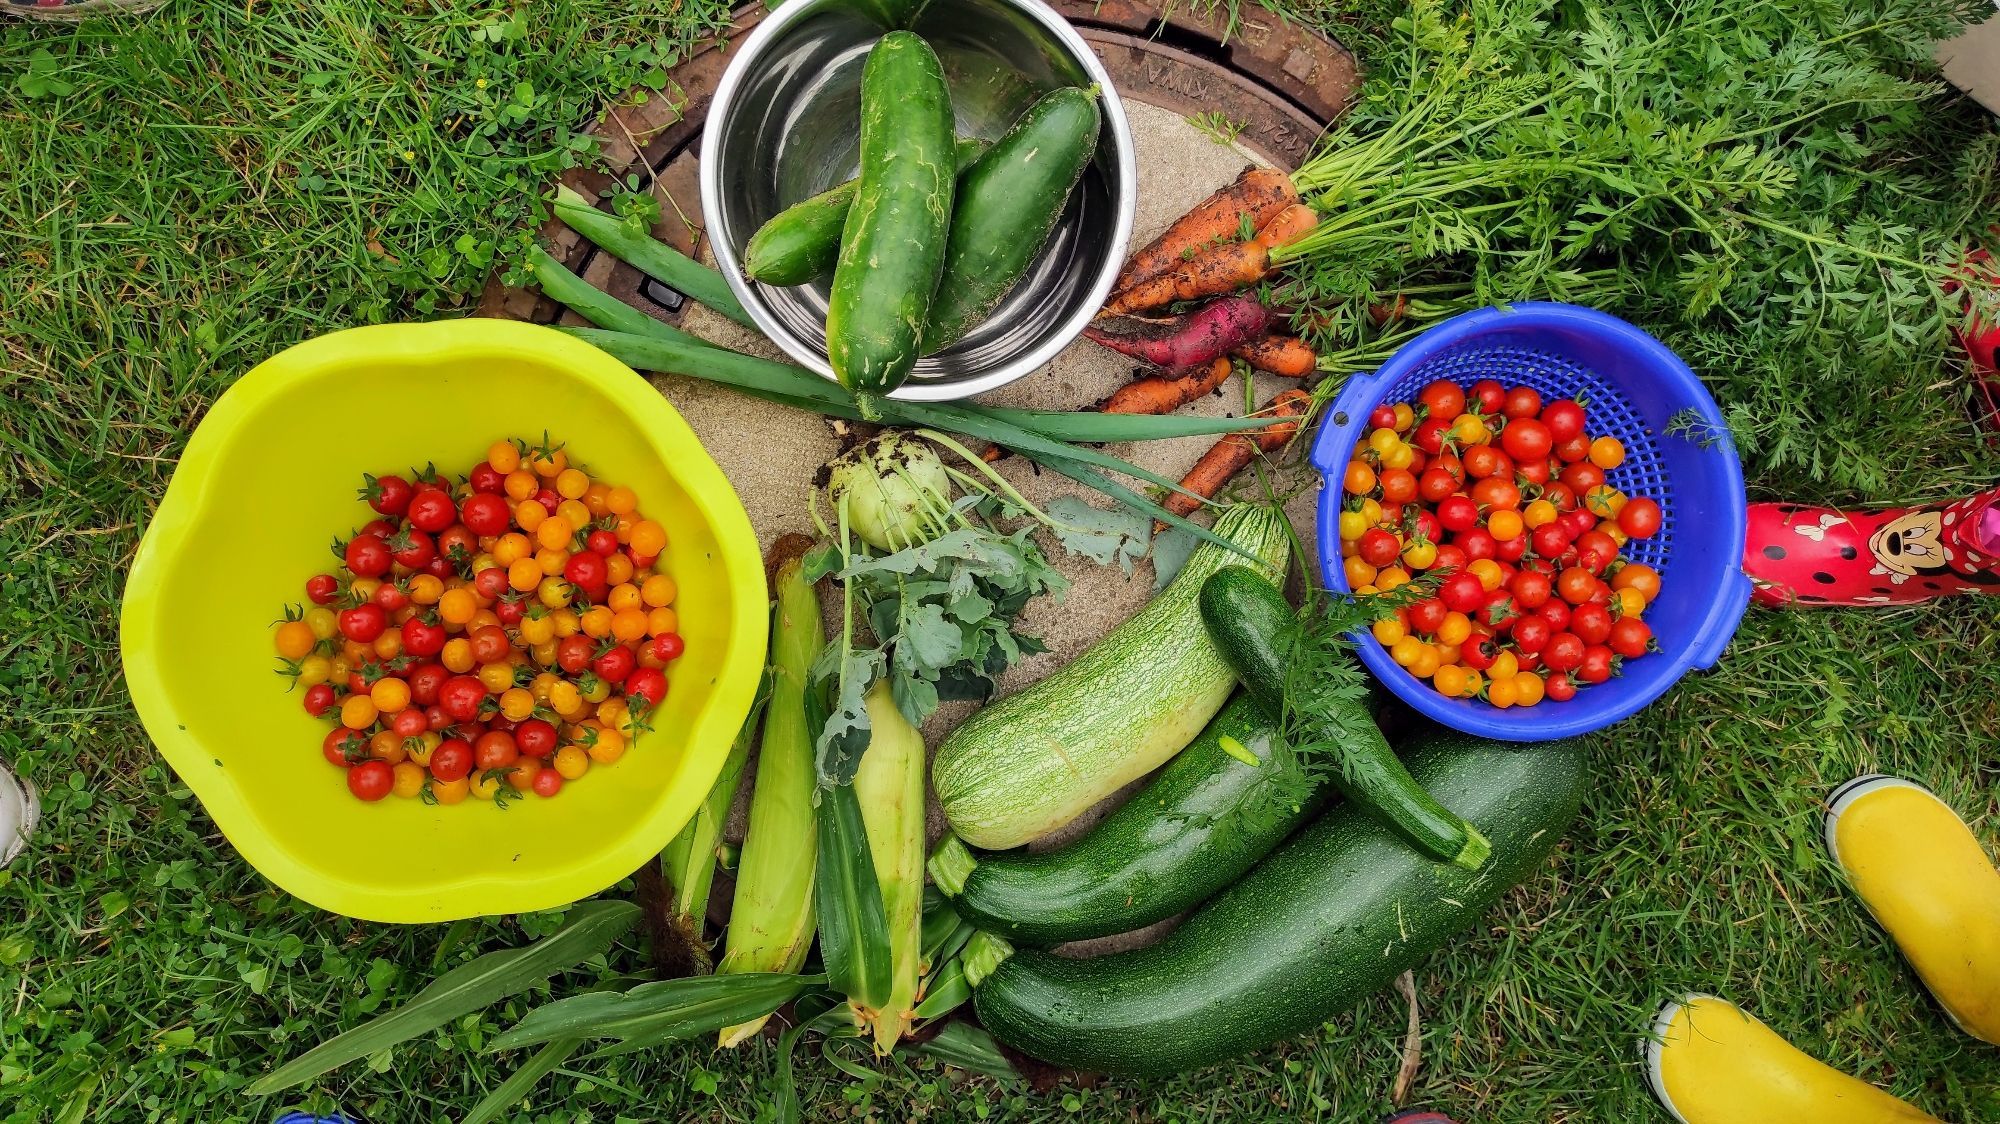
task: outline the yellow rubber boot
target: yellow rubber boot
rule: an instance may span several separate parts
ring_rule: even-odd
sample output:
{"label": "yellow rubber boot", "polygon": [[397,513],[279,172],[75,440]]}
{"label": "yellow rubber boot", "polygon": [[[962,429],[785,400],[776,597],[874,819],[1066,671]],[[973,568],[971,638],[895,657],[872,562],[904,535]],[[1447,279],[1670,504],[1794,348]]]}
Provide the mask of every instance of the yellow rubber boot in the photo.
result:
{"label": "yellow rubber boot", "polygon": [[1927,789],[1897,778],[1870,775],[1848,783],[1835,793],[1827,818],[1826,837],[1833,859],[1865,906],[1890,935],[1949,1017],[1965,1032],[1985,1042],[2000,1044],[2000,875],[1962,819]]}
{"label": "yellow rubber boot", "polygon": [[1653,1033],[1641,1046],[1654,1095],[1681,1124],[1941,1124],[1938,1119],[1873,1086],[1811,1058],[1736,1006],[1713,996],[1693,995],[1666,1005],[1656,1020]]}

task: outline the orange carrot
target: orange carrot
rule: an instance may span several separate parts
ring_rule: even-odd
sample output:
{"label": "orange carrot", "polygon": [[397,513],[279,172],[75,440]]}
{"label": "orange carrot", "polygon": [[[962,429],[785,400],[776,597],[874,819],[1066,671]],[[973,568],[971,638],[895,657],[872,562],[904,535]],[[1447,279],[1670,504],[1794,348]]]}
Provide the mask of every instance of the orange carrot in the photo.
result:
{"label": "orange carrot", "polygon": [[1232,349],[1231,355],[1244,360],[1257,369],[1270,374],[1291,378],[1304,378],[1316,369],[1317,355],[1305,341],[1300,338],[1273,334],[1255,342]]}
{"label": "orange carrot", "polygon": [[1127,314],[1159,308],[1172,303],[1195,300],[1240,289],[1261,281],[1270,271],[1270,251],[1303,236],[1317,224],[1317,213],[1304,204],[1292,204],[1281,211],[1262,227],[1251,241],[1220,245],[1155,277],[1114,294],[1104,310],[1105,314]]}
{"label": "orange carrot", "polygon": [[1245,214],[1253,231],[1260,228],[1281,209],[1298,201],[1297,191],[1286,173],[1252,166],[1246,168],[1232,184],[1215,192],[1176,222],[1150,244],[1132,256],[1113,289],[1122,290],[1152,278],[1184,262],[1191,251],[1194,255],[1222,242],[1240,239]]}
{"label": "orange carrot", "polygon": [[[1299,431],[1299,422],[1292,421],[1273,425],[1261,430],[1226,435],[1207,451],[1181,481],[1182,488],[1204,498],[1212,498],[1260,452],[1274,451],[1292,439]],[[1304,390],[1290,389],[1279,393],[1257,416],[1302,418],[1313,398]],[[1175,491],[1166,497],[1162,506],[1177,515],[1187,516],[1197,509],[1200,500]],[[1165,529],[1166,523],[1155,522],[1155,533]]]}
{"label": "orange carrot", "polygon": [[1094,408],[1107,413],[1164,415],[1213,392],[1228,379],[1233,366],[1228,358],[1218,358],[1205,367],[1199,368],[1183,377],[1160,375],[1139,378],[1119,388]]}

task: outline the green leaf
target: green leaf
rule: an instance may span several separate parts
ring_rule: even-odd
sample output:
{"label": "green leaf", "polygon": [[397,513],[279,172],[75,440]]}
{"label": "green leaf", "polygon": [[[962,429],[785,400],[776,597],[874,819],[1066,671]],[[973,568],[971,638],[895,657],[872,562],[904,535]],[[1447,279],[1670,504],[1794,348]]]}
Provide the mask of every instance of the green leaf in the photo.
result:
{"label": "green leaf", "polygon": [[36,48],[30,55],[27,69],[16,79],[16,86],[26,97],[62,97],[74,91],[74,85],[56,76],[62,67],[55,56],[45,48]]}
{"label": "green leaf", "polygon": [[1136,561],[1145,555],[1151,538],[1150,521],[1144,516],[1128,509],[1109,511],[1096,508],[1073,496],[1062,496],[1049,504],[1048,511],[1057,523],[1055,534],[1064,547],[1101,565],[1117,562],[1123,572],[1129,576]]}
{"label": "green leaf", "polygon": [[887,1002],[893,983],[892,948],[883,900],[857,798],[850,784],[821,789],[817,808],[819,852],[816,892],[820,947],[829,986],[860,1007],[878,1007]]}
{"label": "green leaf", "polygon": [[400,1008],[324,1042],[252,1083],[245,1091],[256,1097],[281,1091],[429,1031],[525,989],[607,950],[638,918],[639,908],[628,901],[588,901],[572,909],[558,932],[525,947],[488,953],[439,977]]}
{"label": "green leaf", "polygon": [[583,1038],[570,1038],[551,1041],[510,1074],[505,1081],[491,1091],[470,1110],[459,1124],[488,1124],[521,1103],[544,1076],[558,1068],[585,1043]]}
{"label": "green leaf", "polygon": [[1017,1080],[1020,1074],[1000,1050],[998,1043],[984,1030],[964,1022],[952,1022],[946,1024],[936,1036],[914,1047],[918,1053],[935,1058],[947,1064],[1003,1080]]}
{"label": "green leaf", "polygon": [[529,1012],[520,1022],[488,1044],[488,1050],[503,1050],[569,1038],[611,1039],[647,1045],[697,1036],[769,1014],[808,988],[824,982],[824,977],[777,973],[742,973],[700,976],[642,984],[625,992],[587,993],[545,1004]]}

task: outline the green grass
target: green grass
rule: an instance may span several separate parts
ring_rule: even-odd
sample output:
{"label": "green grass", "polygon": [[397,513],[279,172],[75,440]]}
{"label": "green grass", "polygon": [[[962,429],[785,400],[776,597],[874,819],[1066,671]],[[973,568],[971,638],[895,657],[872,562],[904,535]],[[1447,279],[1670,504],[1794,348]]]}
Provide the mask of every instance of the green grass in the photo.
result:
{"label": "green grass", "polygon": [[[43,785],[47,815],[33,851],[0,874],[0,1120],[25,1121],[268,1121],[282,1107],[243,1098],[242,1085],[325,1034],[408,997],[443,963],[548,931],[552,917],[394,929],[335,918],[277,893],[238,859],[139,731],[117,674],[116,607],[125,566],[188,434],[214,396],[257,360],[302,338],[359,322],[455,313],[535,216],[537,187],[586,154],[575,134],[610,96],[646,80],[723,7],[711,0],[553,0],[520,8],[327,0],[302,5],[177,1],[157,16],[60,27],[0,23],[0,753]],[[1934,785],[2000,845],[1992,730],[2000,726],[2000,605],[1967,601],[1885,614],[1753,615],[1723,664],[1593,746],[1602,782],[1561,856],[1466,941],[1421,968],[1426,1060],[1414,1098],[1488,1124],[1653,1120],[1631,1046],[1662,998],[1691,989],[1733,997],[1811,1052],[1957,1121],[2000,1119],[2000,1054],[1953,1032],[1817,850],[1819,800],[1861,770],[1897,771]],[[1205,1074],[1029,1093],[920,1063],[862,1082],[817,1059],[801,1068],[808,1118],[1366,1120],[1386,1108],[1406,1014],[1389,994],[1338,1015],[1323,1032]],[[1752,454],[1752,482],[1763,494],[1826,494],[1824,463],[1909,465],[1878,494],[1906,498],[1984,483],[1987,453],[1963,418],[1960,375],[1949,355],[1919,352],[1843,371],[1855,402],[1908,404],[1824,434],[1806,420]],[[570,1067],[544,1085],[521,1120],[755,1120],[770,1070],[769,1044],[734,1055],[693,1047]],[[480,1051],[525,1005],[512,1004],[331,1076],[305,1100],[384,1124],[461,1112],[524,1059]],[[1725,400],[1762,402],[1756,371],[1704,370]],[[338,439],[332,412],[300,421],[302,439]],[[1935,107],[1961,133],[1988,128],[1974,110]],[[600,972],[636,969],[629,942]]]}

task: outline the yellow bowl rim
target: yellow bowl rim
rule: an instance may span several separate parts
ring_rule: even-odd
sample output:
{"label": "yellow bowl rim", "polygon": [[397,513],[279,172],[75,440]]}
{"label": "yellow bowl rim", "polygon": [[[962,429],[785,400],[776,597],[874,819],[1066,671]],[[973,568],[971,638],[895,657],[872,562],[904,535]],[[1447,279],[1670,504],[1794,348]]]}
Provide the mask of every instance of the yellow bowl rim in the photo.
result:
{"label": "yellow bowl rim", "polygon": [[196,767],[211,757],[186,729],[155,665],[153,628],[164,570],[163,553],[196,520],[216,462],[241,425],[293,379],[322,376],[382,350],[421,362],[460,360],[483,353],[530,354],[590,385],[628,413],[653,452],[681,482],[691,501],[711,523],[733,608],[732,637],[709,700],[687,730],[687,745],[730,745],[748,712],[761,675],[767,642],[768,595],[756,534],[732,486],[687,422],[657,389],[628,367],[587,343],[546,327],[502,319],[471,319],[357,327],[303,341],[259,363],[222,394],[199,423],[142,538],[128,575],[120,615],[120,654],[128,689],[147,734],[244,859],[280,888],[323,909],[364,920],[411,924],[536,911],[572,903],[614,885],[661,851],[692,815],[721,768],[724,752],[707,753],[713,767],[656,801],[647,816],[628,822],[621,833],[567,867],[498,888],[486,885],[361,890],[322,883],[312,869],[263,836],[242,793],[217,771]]}

